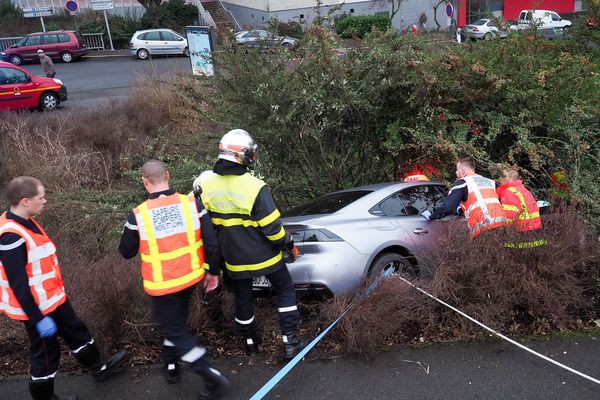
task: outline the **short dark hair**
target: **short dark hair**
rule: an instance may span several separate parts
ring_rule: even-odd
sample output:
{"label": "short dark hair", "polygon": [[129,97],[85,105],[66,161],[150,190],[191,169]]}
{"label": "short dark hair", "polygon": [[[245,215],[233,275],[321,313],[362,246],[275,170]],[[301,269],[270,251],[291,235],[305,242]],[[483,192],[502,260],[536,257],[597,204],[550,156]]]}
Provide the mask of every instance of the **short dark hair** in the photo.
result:
{"label": "short dark hair", "polygon": [[10,206],[17,206],[21,200],[27,198],[29,199],[34,197],[39,194],[39,188],[43,184],[38,179],[28,176],[20,176],[12,179],[6,187],[6,198]]}
{"label": "short dark hair", "polygon": [[165,165],[162,161],[156,160],[148,160],[142,167],[142,177],[147,179],[153,184],[164,182],[166,180],[166,176],[167,170]]}
{"label": "short dark hair", "polygon": [[474,158],[469,156],[467,157],[465,157],[458,160],[458,164],[459,163],[463,164],[470,168],[474,170],[476,169],[476,162]]}

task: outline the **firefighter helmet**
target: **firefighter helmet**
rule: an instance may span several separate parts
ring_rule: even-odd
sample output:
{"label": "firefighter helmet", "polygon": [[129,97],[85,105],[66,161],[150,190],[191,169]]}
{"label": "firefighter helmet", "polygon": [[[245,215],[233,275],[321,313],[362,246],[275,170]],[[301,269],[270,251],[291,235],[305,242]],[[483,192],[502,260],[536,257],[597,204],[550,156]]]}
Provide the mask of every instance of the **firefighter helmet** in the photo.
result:
{"label": "firefighter helmet", "polygon": [[223,159],[249,167],[253,165],[256,160],[256,156],[257,146],[253,139],[247,131],[240,129],[233,129],[225,134],[221,139],[219,143],[219,150],[218,159]]}

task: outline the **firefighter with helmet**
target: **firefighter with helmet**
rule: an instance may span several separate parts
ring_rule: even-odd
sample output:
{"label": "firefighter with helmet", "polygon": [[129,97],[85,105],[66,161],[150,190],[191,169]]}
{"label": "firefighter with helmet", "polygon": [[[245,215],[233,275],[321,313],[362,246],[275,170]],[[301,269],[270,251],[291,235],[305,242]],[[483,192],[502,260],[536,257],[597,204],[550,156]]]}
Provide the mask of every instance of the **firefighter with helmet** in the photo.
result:
{"label": "firefighter with helmet", "polygon": [[241,129],[234,129],[225,134],[219,142],[218,159],[213,168],[213,174],[206,174],[193,185],[196,192],[201,191],[200,195],[204,205],[209,212],[216,230],[225,264],[226,273],[230,279],[235,298],[235,322],[238,332],[243,336],[246,353],[251,356],[258,352],[259,339],[257,335],[253,301],[253,278],[265,276],[272,285],[277,296],[277,304],[282,335],[284,359],[291,359],[301,351],[305,344],[297,335],[299,317],[294,286],[285,261],[293,262],[298,255],[292,236],[284,230],[280,218],[280,213],[266,184],[249,173],[256,160],[257,145],[249,133]]}

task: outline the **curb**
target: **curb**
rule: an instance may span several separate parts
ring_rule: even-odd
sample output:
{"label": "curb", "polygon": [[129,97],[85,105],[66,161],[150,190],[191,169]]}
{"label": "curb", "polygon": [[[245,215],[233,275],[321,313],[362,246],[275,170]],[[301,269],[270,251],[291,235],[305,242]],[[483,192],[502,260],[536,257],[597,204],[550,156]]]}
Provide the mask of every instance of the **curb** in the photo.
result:
{"label": "curb", "polygon": [[83,58],[100,58],[121,57],[134,57],[134,55],[132,55],[128,52],[124,52],[116,50],[113,55],[113,52],[108,53],[106,52],[91,53],[93,54],[88,53],[88,54],[82,57]]}

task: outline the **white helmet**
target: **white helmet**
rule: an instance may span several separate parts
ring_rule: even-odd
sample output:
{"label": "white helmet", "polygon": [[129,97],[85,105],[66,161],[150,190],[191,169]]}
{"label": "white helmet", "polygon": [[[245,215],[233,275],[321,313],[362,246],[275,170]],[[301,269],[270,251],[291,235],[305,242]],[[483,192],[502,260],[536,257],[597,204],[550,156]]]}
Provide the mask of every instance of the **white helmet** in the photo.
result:
{"label": "white helmet", "polygon": [[256,160],[256,156],[257,146],[248,132],[241,129],[233,129],[225,134],[221,139],[219,143],[219,150],[218,159],[223,159],[249,167],[253,165]]}
{"label": "white helmet", "polygon": [[206,179],[210,176],[216,174],[211,170],[205,170],[194,180],[193,185],[193,192],[196,193],[201,193],[202,189],[202,185]]}

